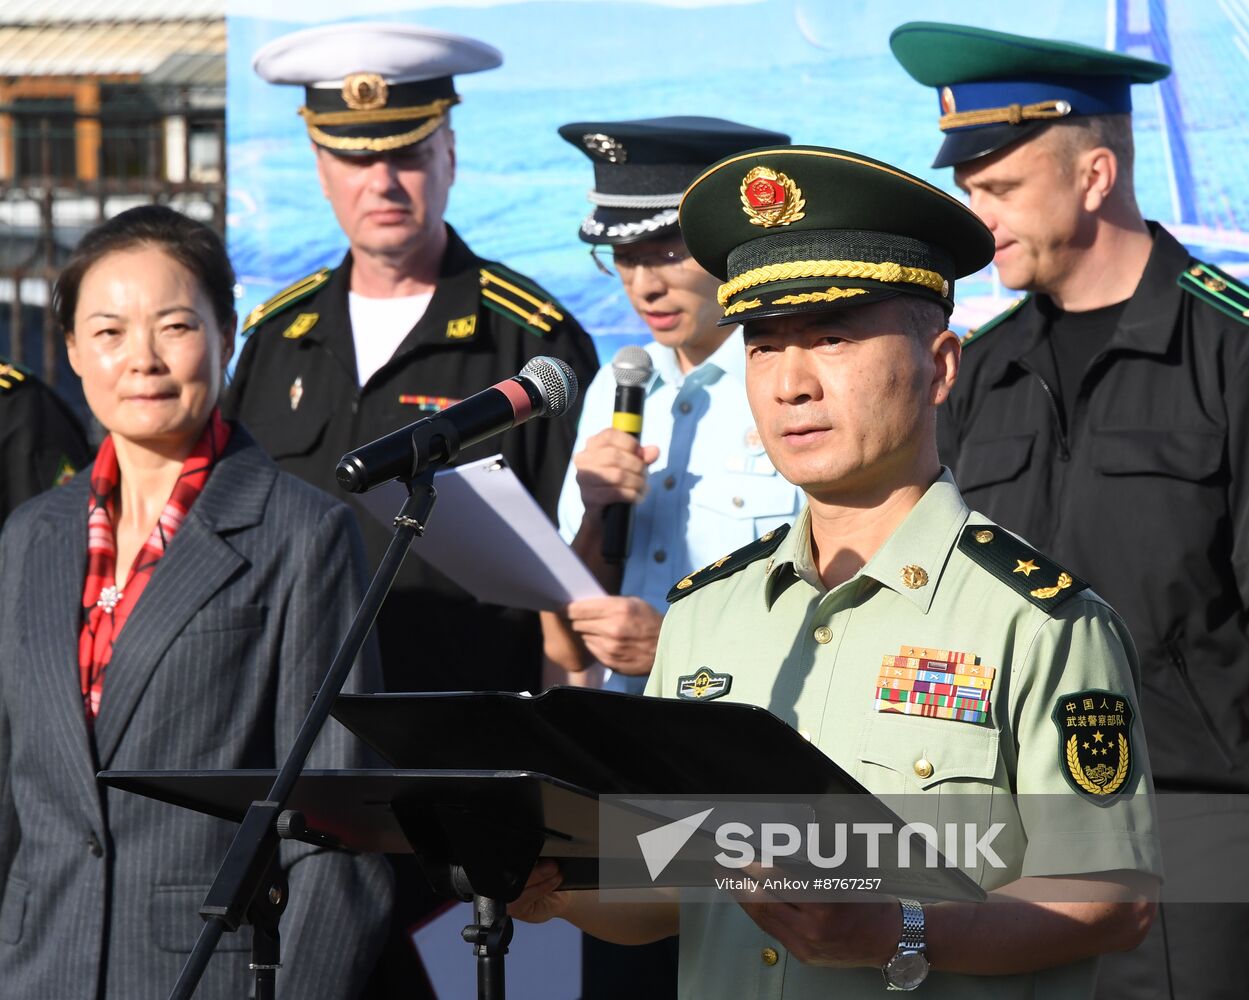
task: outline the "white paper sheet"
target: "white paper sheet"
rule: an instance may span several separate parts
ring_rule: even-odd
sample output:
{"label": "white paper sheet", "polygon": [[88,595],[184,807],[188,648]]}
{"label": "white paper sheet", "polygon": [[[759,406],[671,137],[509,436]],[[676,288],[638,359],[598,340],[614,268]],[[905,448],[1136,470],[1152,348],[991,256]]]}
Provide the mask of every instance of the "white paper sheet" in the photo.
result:
{"label": "white paper sheet", "polygon": [[[604,591],[500,456],[440,471],[433,480],[438,496],[424,536],[414,542],[409,553],[424,559],[482,602],[529,610],[559,610],[572,600],[605,596]],[[399,482],[391,482],[362,495],[361,503],[388,527],[404,502],[405,490]]]}

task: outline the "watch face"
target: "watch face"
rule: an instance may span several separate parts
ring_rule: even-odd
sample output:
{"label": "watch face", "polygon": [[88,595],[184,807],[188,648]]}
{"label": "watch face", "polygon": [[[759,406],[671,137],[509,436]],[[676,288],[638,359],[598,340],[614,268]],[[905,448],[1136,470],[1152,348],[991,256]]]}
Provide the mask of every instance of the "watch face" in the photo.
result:
{"label": "watch face", "polygon": [[885,976],[889,984],[896,989],[911,990],[919,986],[925,979],[929,970],[929,964],[922,951],[898,951],[885,967]]}

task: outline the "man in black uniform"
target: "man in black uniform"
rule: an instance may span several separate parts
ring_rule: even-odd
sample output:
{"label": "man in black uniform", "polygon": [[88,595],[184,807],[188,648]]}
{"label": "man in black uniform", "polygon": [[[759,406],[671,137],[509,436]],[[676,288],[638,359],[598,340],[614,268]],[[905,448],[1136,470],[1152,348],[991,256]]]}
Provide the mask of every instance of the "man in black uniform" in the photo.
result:
{"label": "man in black uniform", "polygon": [[0,526],[17,505],[45,490],[68,481],[79,470],[91,461],[91,454],[81,426],[69,408],[54,392],[22,367],[0,356],[0,470]]}
{"label": "man in black uniform", "polygon": [[[321,185],[351,246],[341,265],[303,278],[255,310],[243,325],[248,336],[230,389],[227,412],[242,421],[282,468],[342,498],[334,470],[342,454],[515,374],[534,356],[553,356],[569,362],[584,387],[598,367],[593,344],[574,318],[546,292],[521,274],[477,256],[442,219],[457,165],[448,111],[458,101],[451,76],[496,67],[502,56],[484,43],[410,25],[344,24],[309,29],[279,38],[258,51],[253,66],[268,82],[306,85],[306,105],[300,111],[309,131]],[[542,644],[537,614],[482,604],[421,561],[417,545],[378,616],[378,630],[387,690],[536,690],[540,682]],[[575,436],[579,405],[560,420],[536,420],[460,454],[462,463],[500,452],[522,482],[552,517]],[[409,928],[431,906],[411,865],[399,864],[399,926]],[[385,987],[373,983],[368,995],[420,996],[394,948],[387,948]],[[371,560],[377,564],[392,531],[356,505]]]}
{"label": "man in black uniform", "polygon": [[[1143,713],[1156,786],[1161,792],[1249,792],[1249,382],[1249,290],[1216,268],[1195,260],[1161,225],[1143,220],[1133,192],[1130,84],[1155,82],[1170,73],[1165,65],[1094,49],[955,25],[903,24],[890,39],[896,57],[919,82],[940,88],[944,142],[934,166],[954,166],[956,181],[995,237],[995,261],[1003,283],[1030,295],[967,339],[961,373],[939,429],[940,449],[969,503],[1070,566],[1124,616],[1141,655]],[[1228,961],[1249,937],[1249,905],[1163,904],[1148,940],[1136,952],[1104,958],[1098,989],[1102,997],[1243,997],[1239,963]],[[1183,843],[1163,841],[1168,882],[1183,884],[1182,868],[1244,854],[1245,811],[1202,814],[1202,800],[1189,800],[1194,817]]]}
{"label": "man in black uniform", "polygon": [[[454,138],[445,117],[456,98],[450,74],[494,67],[499,53],[478,42],[432,34],[414,26],[358,24],[315,28],[279,38],[256,54],[259,75],[279,83],[339,80],[333,87],[308,86],[303,116],[309,128],[322,186],[352,247],[340,265],[305,277],[255,310],[245,321],[246,342],[230,390],[229,407],[284,469],[342,498],[334,470],[342,454],[517,373],[531,357],[549,355],[566,359],[586,385],[597,367],[592,343],[573,317],[537,285],[503,266],[478,258],[442,219],[455,169]],[[417,546],[380,614],[379,629],[387,687],[391,690],[527,689],[538,685],[541,645],[536,615],[481,605],[420,561]],[[538,420],[462,453],[463,462],[500,451],[544,508],[553,514],[575,434],[576,412],[558,420]],[[392,532],[358,507],[371,558],[378,561]]]}

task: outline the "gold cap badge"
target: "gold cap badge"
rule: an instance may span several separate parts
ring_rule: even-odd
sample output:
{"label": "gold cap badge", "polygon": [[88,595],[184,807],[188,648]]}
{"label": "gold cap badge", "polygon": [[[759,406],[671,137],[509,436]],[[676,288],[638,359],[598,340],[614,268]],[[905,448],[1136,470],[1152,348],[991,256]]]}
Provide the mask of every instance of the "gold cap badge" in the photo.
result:
{"label": "gold cap badge", "polygon": [[766,228],[791,224],[804,218],[805,201],[798,186],[786,175],[758,165],[749,171],[743,179],[740,190],[742,208],[753,224]]}
{"label": "gold cap badge", "polygon": [[354,73],[345,77],[342,88],[342,97],[349,109],[357,111],[375,110],[386,106],[389,90],[387,83],[380,75],[373,73]]}

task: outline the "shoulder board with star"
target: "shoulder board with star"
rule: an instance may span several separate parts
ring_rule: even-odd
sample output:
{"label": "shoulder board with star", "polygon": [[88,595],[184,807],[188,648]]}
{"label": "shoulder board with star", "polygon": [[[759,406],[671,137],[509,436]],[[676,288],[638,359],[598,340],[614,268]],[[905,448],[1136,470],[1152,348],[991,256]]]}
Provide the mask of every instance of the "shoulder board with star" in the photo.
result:
{"label": "shoulder board with star", "polygon": [[0,357],[0,395],[9,393],[17,389],[27,382],[30,375],[29,370],[20,365],[10,361],[4,357]]}
{"label": "shoulder board with star", "polygon": [[1015,301],[1002,312],[980,326],[970,330],[961,339],[961,344],[965,346],[977,340],[994,329],[1011,316],[1031,298],[1031,293]]}
{"label": "shoulder board with star", "polygon": [[1087,583],[1066,570],[1002,528],[988,524],[973,524],[965,527],[958,542],[959,550],[1038,608],[1050,613],[1087,588]]}
{"label": "shoulder board with star", "polygon": [[1177,282],[1182,289],[1227,315],[1249,326],[1249,286],[1211,264],[1193,261],[1187,269],[1178,276]]}
{"label": "shoulder board with star", "polygon": [[480,292],[483,305],[543,339],[549,338],[566,319],[566,310],[557,300],[534,282],[501,264],[491,263],[480,269]]}
{"label": "shoulder board with star", "polygon": [[282,290],[265,302],[253,309],[246,318],[243,325],[243,332],[246,333],[260,323],[282,312],[312,294],[328,281],[332,272],[330,268],[322,268],[317,271],[300,279]]}
{"label": "shoulder board with star", "polygon": [[786,524],[766,533],[758,539],[682,579],[667,594],[666,601],[671,604],[710,583],[728,577],[759,559],[772,554],[779,546],[790,530],[790,525]]}

